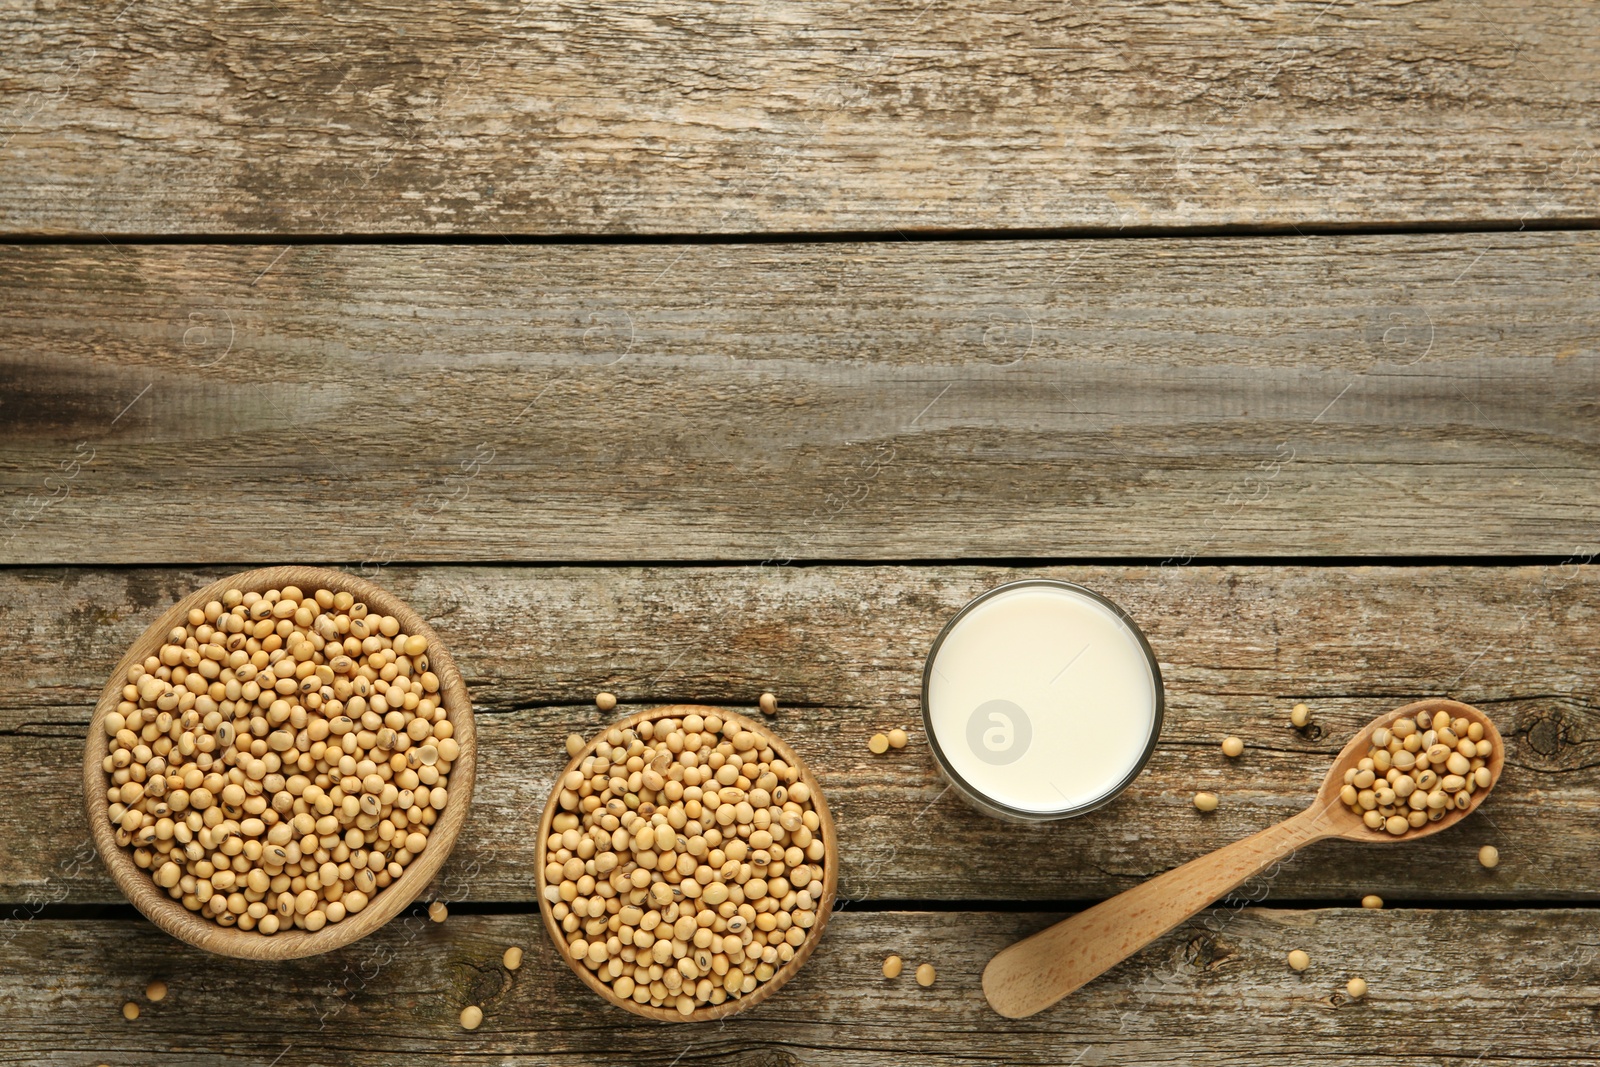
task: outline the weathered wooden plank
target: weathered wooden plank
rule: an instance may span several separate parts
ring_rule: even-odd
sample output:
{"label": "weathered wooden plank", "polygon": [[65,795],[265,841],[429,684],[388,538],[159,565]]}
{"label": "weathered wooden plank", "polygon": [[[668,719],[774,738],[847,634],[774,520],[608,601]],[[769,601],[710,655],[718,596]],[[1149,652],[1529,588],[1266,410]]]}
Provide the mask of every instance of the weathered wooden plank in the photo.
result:
{"label": "weathered wooden plank", "polygon": [[[1186,925],[1052,1009],[1026,1021],[1003,1020],[984,1003],[978,976],[989,955],[1053,917],[975,912],[839,913],[807,966],[773,1000],[714,1026],[662,1026],[605,1006],[554,956],[534,916],[453,916],[438,927],[417,916],[327,956],[277,963],[228,961],[174,941],[142,922],[44,920],[11,924],[0,985],[0,1063],[159,1062],[170,1067],[422,1063],[582,1063],[763,1065],[898,1064],[925,1059],[954,1064],[1340,1063],[1402,1055],[1407,1062],[1537,1065],[1592,1063],[1599,915],[1591,909],[1475,912],[1339,909],[1290,911],[1222,906]],[[879,964],[888,953],[902,954],[909,966],[897,981],[882,979]],[[456,1017],[471,1002],[481,1005],[486,1019],[477,1031],[462,1031]],[[143,999],[144,985],[157,976],[169,982],[168,998],[154,1006]],[[499,958],[511,943],[527,947],[521,970],[507,973]],[[911,978],[912,965],[933,961],[939,980],[926,990]],[[1308,951],[1313,967],[1297,975],[1283,961],[1291,947]],[[1355,974],[1371,986],[1364,1001],[1351,1002],[1342,987]],[[131,998],[143,1004],[141,1017],[127,1024],[119,1010]]]}
{"label": "weathered wooden plank", "polygon": [[[906,568],[387,568],[376,576],[431,621],[449,644],[475,697],[481,754],[474,808],[444,878],[477,867],[465,891],[474,901],[531,901],[537,860],[528,843],[571,730],[588,733],[609,719],[587,702],[605,688],[633,706],[686,701],[749,707],[770,686],[784,701],[776,725],[822,780],[842,840],[841,895],[880,900],[1081,900],[1101,898],[1301,810],[1346,737],[1375,714],[1424,695],[1453,695],[1487,710],[1508,739],[1507,767],[1492,799],[1463,826],[1395,851],[1326,841],[1298,854],[1271,887],[1275,900],[1354,899],[1367,891],[1408,900],[1593,900],[1594,798],[1600,786],[1600,704],[1593,650],[1600,641],[1600,568],[1079,567],[1036,570],[943,566]],[[973,594],[1013,577],[1040,572],[1082,582],[1121,602],[1143,625],[1161,662],[1169,699],[1164,737],[1142,778],[1111,808],[1048,828],[1006,825],[971,813],[938,779],[919,728],[921,662],[940,625]],[[0,760],[28,790],[28,802],[0,807],[0,901],[88,903],[120,899],[97,861],[76,852],[84,836],[77,774],[83,731],[104,676],[129,641],[171,600],[226,571],[49,569],[0,571]],[[869,754],[869,734],[895,724],[911,727],[912,747],[882,758]],[[1302,735],[1286,722],[1295,701],[1313,704],[1317,722]],[[1492,874],[1475,863],[1479,844],[1496,843],[1505,860]],[[1221,810],[1204,817],[1190,805],[1198,788],[1220,794]],[[1247,741],[1246,756],[1230,763],[1216,747],[1230,733]]]}
{"label": "weathered wooden plank", "polygon": [[949,228],[1345,224],[1594,219],[1600,212],[1591,117],[1600,106],[1599,13],[1583,0],[1528,6],[1513,0],[1357,5],[1312,0],[1202,8],[1122,2],[1065,9],[1037,0],[995,0],[967,5],[738,2],[706,8],[648,0],[533,4],[494,0],[444,10],[414,1],[314,16],[274,6],[142,1],[135,9],[67,0],[0,12],[0,37],[11,44],[0,86],[6,180],[0,187],[0,228],[13,233],[520,233],[777,232]]}
{"label": "weathered wooden plank", "polygon": [[1390,238],[658,247],[10,247],[0,257],[0,562],[264,562],[284,555],[365,561],[1034,557],[1559,552],[1595,549],[1600,511],[1600,233]]}

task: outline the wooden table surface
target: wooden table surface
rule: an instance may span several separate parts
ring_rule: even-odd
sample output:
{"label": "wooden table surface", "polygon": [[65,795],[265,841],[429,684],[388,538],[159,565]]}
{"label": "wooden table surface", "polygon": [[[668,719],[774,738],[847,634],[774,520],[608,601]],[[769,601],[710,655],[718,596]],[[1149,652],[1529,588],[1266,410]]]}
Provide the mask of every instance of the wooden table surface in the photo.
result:
{"label": "wooden table surface", "polygon": [[[1106,4],[626,0],[334,6],[27,0],[0,11],[0,768],[0,1063],[171,1067],[429,1064],[1519,1064],[1593,1064],[1600,1039],[1600,209],[1600,8],[1587,0]],[[409,600],[448,641],[471,688],[482,738],[475,808],[434,894],[451,905],[442,927],[411,915],[343,951],[285,964],[207,956],[159,932],[126,905],[87,843],[77,770],[92,703],[119,653],[169,602],[220,575],[279,561],[357,569]],[[537,919],[531,834],[569,732],[596,729],[595,692],[615,691],[627,710],[680,701],[747,709],[768,688],[784,703],[775,724],[817,771],[839,822],[842,903],[813,959],[775,999],[719,1025],[666,1027],[605,1007],[553,955]],[[921,663],[939,626],[973,594],[1016,576],[1082,581],[1124,605],[1146,630],[1167,682],[1168,722],[1149,768],[1112,807],[1045,828],[976,816],[937,778],[920,725]],[[1481,814],[1405,850],[1319,843],[1043,1014],[1013,1023],[988,1009],[978,979],[988,957],[1023,934],[1299,810],[1348,734],[1378,712],[1430,694],[1466,700],[1494,715],[1508,742],[1505,776]],[[880,977],[887,953],[938,966],[935,987]],[[159,976],[172,992],[130,1024],[119,1009]],[[865,739],[897,724],[911,746],[876,758]],[[510,943],[528,950],[515,975],[498,963]],[[1222,796],[1214,815],[1192,809],[1196,789]],[[1304,732],[1286,720],[1298,700],[1315,709]],[[456,1022],[470,1002],[486,1015],[473,1033]]]}

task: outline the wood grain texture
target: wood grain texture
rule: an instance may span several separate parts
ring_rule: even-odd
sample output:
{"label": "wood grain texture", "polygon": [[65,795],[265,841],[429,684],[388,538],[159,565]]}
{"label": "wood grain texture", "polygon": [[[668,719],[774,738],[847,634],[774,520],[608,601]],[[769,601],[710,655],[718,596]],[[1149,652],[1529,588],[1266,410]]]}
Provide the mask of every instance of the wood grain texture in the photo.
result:
{"label": "wood grain texture", "polygon": [[422,561],[1146,556],[1150,558],[1298,554],[1570,553],[1600,546],[1600,233],[1461,236],[663,247],[9,247],[0,258],[0,562]]}
{"label": "wood grain texture", "polygon": [[[472,695],[480,749],[473,810],[440,879],[458,899],[530,902],[537,860],[530,843],[549,785],[567,760],[563,737],[611,720],[591,703],[598,690],[617,692],[627,709],[689,701],[749,709],[769,687],[783,703],[774,726],[818,775],[837,823],[842,856],[839,891],[845,900],[1098,900],[1303,810],[1343,742],[1376,715],[1427,694],[1456,696],[1492,715],[1507,742],[1506,770],[1483,809],[1462,825],[1396,852],[1355,843],[1324,841],[1298,854],[1271,886],[1273,899],[1322,901],[1376,892],[1392,900],[1593,900],[1594,798],[1600,786],[1600,702],[1593,650],[1600,641],[1600,567],[1501,568],[1231,567],[1068,567],[1031,570],[946,565],[925,567],[513,568],[385,568],[376,579],[427,618],[454,655]],[[980,817],[942,786],[922,737],[919,702],[922,660],[941,624],[974,594],[1027,573],[1079,581],[1119,602],[1145,629],[1167,684],[1167,725],[1146,771],[1114,805],[1059,825],[1022,827]],[[28,786],[29,802],[0,809],[0,898],[28,908],[39,902],[93,903],[120,899],[95,858],[77,852],[84,830],[76,771],[93,700],[123,648],[173,599],[228,571],[45,569],[0,571],[0,761]],[[910,728],[912,746],[880,758],[867,751],[867,737],[895,724]],[[1287,723],[1290,706],[1306,700],[1315,720],[1302,734]],[[1477,847],[1493,842],[1504,859],[1493,873],[1476,865]],[[1190,800],[1202,788],[1223,798],[1218,812],[1201,816]],[[1217,747],[1230,733],[1246,740],[1245,755],[1230,762]]]}
{"label": "wood grain texture", "polygon": [[[748,1013],[716,1024],[669,1028],[604,1006],[554,957],[533,915],[453,915],[441,926],[402,918],[364,942],[312,960],[246,963],[206,955],[140,922],[38,921],[9,924],[6,967],[0,974],[0,1062],[35,1064],[162,1064],[166,1067],[377,1067],[394,1063],[719,1065],[745,1067],[903,1064],[909,1061],[972,1065],[1200,1063],[1341,1065],[1377,1055],[1417,1063],[1528,1067],[1592,1063],[1600,913],[1587,909],[1457,911],[1346,908],[1304,911],[1224,907],[1186,925],[1051,1010],[1024,1021],[1002,1020],[983,1002],[978,976],[988,955],[1054,916],[968,912],[840,912],[810,962],[779,995]],[[475,1002],[485,1011],[482,1028],[468,1033],[456,1021],[461,1007]],[[919,988],[910,968],[923,960],[937,965],[937,984]],[[155,976],[169,981],[169,996],[152,1006],[140,994]],[[881,960],[894,952],[908,961],[899,980],[881,978]],[[1292,947],[1309,952],[1312,968],[1297,976],[1283,961]],[[512,943],[527,949],[520,971],[507,973],[499,959]],[[1370,982],[1366,1000],[1351,1003],[1342,987],[1355,974]],[[119,1010],[128,998],[142,1003],[142,1017],[126,1024]]]}
{"label": "wood grain texture", "polygon": [[1599,12],[1584,0],[1529,6],[1510,0],[1357,5],[1303,0],[1231,8],[1121,2],[1064,8],[1037,0],[990,0],[977,4],[734,1],[709,8],[647,0],[601,3],[489,0],[444,10],[414,1],[315,14],[263,4],[144,2],[133,8],[69,1],[6,6],[0,31],[10,48],[0,87],[6,181],[0,188],[0,228],[16,234],[785,232],[933,228],[1329,225],[1595,219],[1600,213],[1592,116],[1600,107]]}

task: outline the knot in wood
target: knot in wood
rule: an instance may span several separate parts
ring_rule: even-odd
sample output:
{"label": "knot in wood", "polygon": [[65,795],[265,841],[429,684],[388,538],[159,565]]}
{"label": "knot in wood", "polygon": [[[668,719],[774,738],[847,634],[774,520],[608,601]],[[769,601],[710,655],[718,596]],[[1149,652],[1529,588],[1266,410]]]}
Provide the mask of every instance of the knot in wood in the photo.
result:
{"label": "knot in wood", "polygon": [[1524,732],[1528,744],[1538,754],[1545,757],[1555,756],[1565,744],[1565,720],[1560,710],[1542,715],[1531,723]]}
{"label": "knot in wood", "polygon": [[800,1061],[792,1054],[782,1050],[774,1049],[757,1049],[749,1052],[738,1061],[739,1067],[800,1067]]}
{"label": "knot in wood", "polygon": [[486,1005],[509,990],[512,976],[499,965],[499,960],[461,960],[456,967],[454,977],[455,996],[463,1004]]}
{"label": "knot in wood", "polygon": [[1185,947],[1184,959],[1186,964],[1203,971],[1215,970],[1234,959],[1237,954],[1233,946],[1226,943],[1217,935],[1210,932],[1202,932],[1189,940]]}

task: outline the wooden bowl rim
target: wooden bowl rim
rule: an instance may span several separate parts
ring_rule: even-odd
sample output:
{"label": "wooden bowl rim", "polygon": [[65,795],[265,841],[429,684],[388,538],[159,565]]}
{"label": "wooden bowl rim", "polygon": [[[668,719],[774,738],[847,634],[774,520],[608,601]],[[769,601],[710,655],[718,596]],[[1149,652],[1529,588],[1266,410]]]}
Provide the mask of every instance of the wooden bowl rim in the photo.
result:
{"label": "wooden bowl rim", "polygon": [[779,757],[799,770],[800,778],[811,789],[811,803],[818,814],[820,835],[825,849],[824,893],[816,908],[817,919],[793,957],[752,993],[720,1004],[701,1007],[685,1016],[674,1008],[656,1007],[621,998],[564,950],[565,941],[543,892],[546,884],[543,862],[537,864],[536,890],[543,923],[555,951],[589,988],[608,1002],[643,1017],[662,1022],[692,1023],[718,1020],[760,1004],[788,982],[812,954],[829,920],[836,895],[839,859],[835,828],[821,789],[809,766],[770,727],[745,715],[722,708],[702,705],[674,704],[637,712],[605,726],[566,764],[551,789],[539,827],[539,848],[548,839],[558,807],[561,777],[578,766],[611,728],[628,729],[646,720],[684,717],[690,714],[717,715],[757,734],[771,745]]}
{"label": "wooden bowl rim", "polygon": [[[252,960],[287,960],[322,953],[351,943],[381,927],[415,900],[434,878],[452,850],[471,803],[475,777],[476,741],[469,693],[453,660],[437,633],[405,601],[369,581],[334,569],[289,565],[248,570],[217,581],[177,601],[131,643],[102,692],[89,725],[84,767],[86,812],[95,847],[119,888],[136,908],[165,932],[197,947],[223,955]],[[108,814],[107,785],[102,763],[110,748],[103,721],[118,705],[128,668],[156,653],[166,634],[193,610],[221,597],[228,588],[259,592],[288,585],[348,592],[380,614],[395,616],[405,633],[426,637],[431,670],[439,677],[442,703],[462,751],[450,774],[450,796],[430,835],[429,847],[392,884],[373,896],[371,904],[358,914],[314,932],[292,929],[272,935],[222,926],[189,911],[155,884],[150,874],[136,865],[130,852],[117,844]]]}

